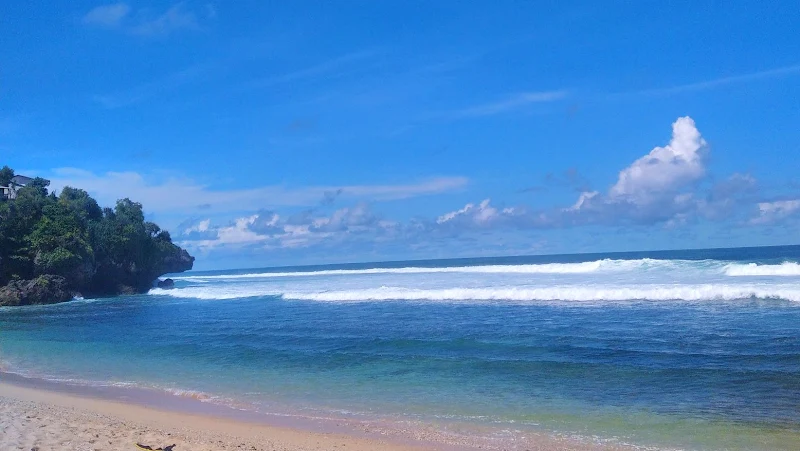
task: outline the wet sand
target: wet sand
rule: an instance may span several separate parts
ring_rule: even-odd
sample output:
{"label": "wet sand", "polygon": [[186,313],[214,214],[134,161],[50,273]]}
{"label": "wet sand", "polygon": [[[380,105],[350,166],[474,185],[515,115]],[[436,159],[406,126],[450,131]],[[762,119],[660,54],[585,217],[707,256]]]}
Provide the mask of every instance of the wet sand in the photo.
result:
{"label": "wet sand", "polygon": [[561,450],[579,451],[628,449],[611,444],[591,443],[566,438],[537,435],[517,444],[489,446],[485,443],[444,443],[434,434],[430,436],[417,432],[405,437],[389,433],[386,439],[373,437],[381,431],[367,431],[373,436],[310,431],[223,418],[162,410],[139,405],[94,398],[0,382],[0,450],[26,450],[115,451],[136,450],[135,443],[142,443],[156,448],[175,444],[175,451],[248,450],[252,451],[273,450],[335,450],[372,451],[480,449]]}

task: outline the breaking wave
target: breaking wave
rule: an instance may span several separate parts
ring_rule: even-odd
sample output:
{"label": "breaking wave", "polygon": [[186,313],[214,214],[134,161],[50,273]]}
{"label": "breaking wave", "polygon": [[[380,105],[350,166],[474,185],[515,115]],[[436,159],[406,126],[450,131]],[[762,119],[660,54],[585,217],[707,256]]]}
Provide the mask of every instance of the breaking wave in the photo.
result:
{"label": "breaking wave", "polygon": [[[149,294],[182,298],[212,300],[263,297],[326,302],[356,302],[379,301],[532,303],[546,301],[668,301],[673,300],[690,301],[752,299],[781,299],[800,302],[800,282],[787,276],[800,276],[800,264],[791,261],[778,264],[736,262],[720,260],[663,260],[646,258],[633,260],[605,259],[574,263],[563,263],[430,267],[413,266],[394,268],[334,269],[307,270],[237,274],[188,275],[173,278],[182,282],[172,290],[153,289]],[[744,276],[760,276],[758,280],[748,279]]]}
{"label": "breaking wave", "polygon": [[426,290],[402,288],[388,288],[332,291],[312,293],[284,293],[282,298],[289,299],[320,301],[377,301],[400,300],[425,301],[512,301],[519,302],[532,301],[635,301],[642,300],[665,301],[675,300],[688,301],[755,299],[783,299],[800,303],[800,287],[752,286],[729,286],[709,284],[704,285],[624,287],[592,287],[580,286],[531,288],[459,288]]}
{"label": "breaking wave", "polygon": [[204,287],[194,287],[175,289],[165,289],[155,288],[150,290],[147,294],[166,296],[177,298],[182,298],[206,300],[224,300],[253,297],[274,296],[279,296],[283,293],[273,290],[269,290],[257,287],[245,286],[238,288]]}
{"label": "breaking wave", "polygon": [[413,301],[430,302],[493,302],[532,303],[544,301],[576,301],[580,302],[603,301],[640,301],[644,300],[661,301],[703,301],[753,299],[782,299],[800,303],[800,285],[764,284],[734,285],[710,284],[665,285],[597,286],[508,287],[419,289],[399,287],[386,287],[344,290],[315,291],[311,292],[296,291],[278,292],[255,288],[223,291],[219,290],[187,289],[151,291],[152,294],[166,295],[179,298],[214,299],[228,299],[267,296],[274,296],[289,300],[301,300],[327,302]]}
{"label": "breaking wave", "polygon": [[574,263],[559,263],[504,265],[460,266],[446,267],[411,267],[389,268],[346,269],[308,271],[247,273],[249,274],[175,276],[173,280],[200,281],[219,279],[249,279],[272,278],[349,275],[390,274],[467,273],[490,274],[580,274],[607,271],[612,272],[662,268],[667,269],[695,265],[708,266],[710,261],[666,260],[650,259],[622,260],[604,259],[600,260]]}
{"label": "breaking wave", "polygon": [[793,262],[784,262],[780,264],[758,264],[754,263],[742,264],[729,264],[724,269],[725,275],[738,277],[747,276],[800,276],[800,264]]}

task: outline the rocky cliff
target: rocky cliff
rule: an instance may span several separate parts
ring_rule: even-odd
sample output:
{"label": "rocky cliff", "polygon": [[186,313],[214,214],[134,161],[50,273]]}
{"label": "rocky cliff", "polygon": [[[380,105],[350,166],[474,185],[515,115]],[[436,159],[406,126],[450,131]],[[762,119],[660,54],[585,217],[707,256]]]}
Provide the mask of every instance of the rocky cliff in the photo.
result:
{"label": "rocky cliff", "polygon": [[[47,190],[49,182],[43,179],[35,179],[18,192],[17,198],[0,200],[0,301],[0,305],[21,305],[63,302],[77,295],[92,297],[147,292],[160,275],[185,271],[192,268],[194,259],[187,251],[172,243],[170,234],[151,222],[146,221],[142,205],[127,199],[118,200],[114,208],[101,209],[95,200],[83,190],[66,187],[57,195]],[[2,168],[0,174],[13,175],[13,170]]]}

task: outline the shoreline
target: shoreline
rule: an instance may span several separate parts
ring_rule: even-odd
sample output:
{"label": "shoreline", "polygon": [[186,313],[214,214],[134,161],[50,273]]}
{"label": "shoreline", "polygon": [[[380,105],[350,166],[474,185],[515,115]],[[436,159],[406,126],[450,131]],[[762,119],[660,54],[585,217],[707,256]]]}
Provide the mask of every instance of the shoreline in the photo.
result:
{"label": "shoreline", "polygon": [[[52,436],[63,446],[69,441],[74,450],[76,436],[92,449],[94,442],[103,444],[101,449],[133,449],[134,441],[157,447],[177,443],[176,450],[201,449],[231,450],[235,449],[318,450],[340,447],[355,451],[382,449],[393,451],[438,449],[430,446],[405,444],[338,433],[325,433],[235,420],[202,414],[194,414],[157,409],[136,404],[82,396],[28,387],[4,381],[0,381],[0,409],[4,432],[14,428],[9,423],[30,423],[32,419],[42,420],[43,424],[25,428],[16,425],[18,440],[27,440],[35,448]],[[13,449],[7,441],[14,435],[8,431],[0,441],[2,449]],[[18,418],[9,418],[10,411],[20,411]],[[108,432],[108,437],[102,437],[95,429]]]}
{"label": "shoreline", "polygon": [[[570,450],[581,451],[638,449],[632,446],[544,434],[528,434],[524,439],[493,443],[483,440],[472,441],[467,438],[438,432],[433,424],[429,429],[412,426],[404,429],[380,426],[380,422],[349,421],[344,419],[281,418],[277,415],[253,415],[221,406],[209,406],[197,399],[168,399],[181,397],[163,394],[161,405],[154,405],[140,398],[125,396],[111,399],[100,391],[93,393],[83,387],[29,379],[12,373],[0,373],[0,429],[12,431],[0,439],[0,449],[80,449],[130,450],[136,441],[156,447],[177,444],[176,450],[314,450],[345,449],[359,451],[383,450],[401,451],[497,449],[510,450]],[[77,448],[76,436],[84,447]],[[102,443],[101,447],[93,448],[93,443]],[[42,382],[49,387],[36,386]]]}

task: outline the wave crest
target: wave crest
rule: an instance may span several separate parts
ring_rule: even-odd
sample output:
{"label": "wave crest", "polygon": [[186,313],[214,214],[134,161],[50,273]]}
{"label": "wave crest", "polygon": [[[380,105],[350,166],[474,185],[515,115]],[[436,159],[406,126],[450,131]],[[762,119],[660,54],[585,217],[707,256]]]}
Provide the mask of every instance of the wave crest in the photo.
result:
{"label": "wave crest", "polygon": [[800,287],[760,286],[730,286],[710,284],[677,286],[664,285],[645,287],[558,287],[536,288],[461,288],[424,290],[403,288],[387,288],[356,290],[331,291],[311,293],[288,292],[283,294],[284,299],[343,302],[356,302],[401,300],[422,301],[501,301],[524,302],[549,301],[638,301],[642,300],[657,301],[699,301],[757,299],[783,299],[800,303]]}
{"label": "wave crest", "polygon": [[399,287],[391,287],[303,292],[299,291],[276,292],[256,288],[231,291],[210,291],[190,289],[151,291],[152,294],[167,295],[172,297],[214,300],[272,296],[290,300],[300,300],[330,302],[410,301],[419,302],[490,302],[531,303],[551,301],[601,302],[606,301],[724,301],[746,299],[783,299],[800,303],[800,286],[776,284],[764,285],[731,285],[715,284],[665,285],[609,286],[504,287],[419,289]]}
{"label": "wave crest", "polygon": [[774,265],[750,263],[746,264],[730,264],[725,266],[724,273],[729,276],[739,277],[746,276],[800,276],[800,264],[793,262],[782,262],[784,263]]}
{"label": "wave crest", "polygon": [[464,273],[497,274],[574,274],[591,273],[601,271],[626,271],[644,268],[655,267],[668,268],[697,262],[677,260],[646,259],[632,260],[617,260],[609,259],[572,263],[551,263],[535,264],[501,265],[460,266],[444,267],[414,267],[351,269],[340,269],[309,271],[248,273],[249,274],[174,276],[173,280],[202,281],[218,279],[246,279],[299,277],[347,275],[390,274]]}

